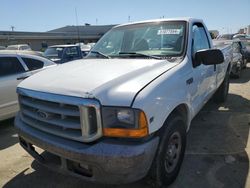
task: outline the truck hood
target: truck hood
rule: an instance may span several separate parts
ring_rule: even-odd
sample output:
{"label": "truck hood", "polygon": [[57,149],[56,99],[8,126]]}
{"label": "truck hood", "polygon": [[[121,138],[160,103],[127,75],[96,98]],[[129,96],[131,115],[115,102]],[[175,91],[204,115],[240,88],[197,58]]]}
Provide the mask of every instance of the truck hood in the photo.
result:
{"label": "truck hood", "polygon": [[175,66],[178,63],[168,62],[167,60],[131,59],[81,59],[83,60],[78,60],[43,71],[38,73],[23,81],[18,87],[33,90],[57,94],[74,96],[86,98],[95,98],[100,101],[102,105],[130,106],[137,92],[138,92],[146,85],[159,75]]}

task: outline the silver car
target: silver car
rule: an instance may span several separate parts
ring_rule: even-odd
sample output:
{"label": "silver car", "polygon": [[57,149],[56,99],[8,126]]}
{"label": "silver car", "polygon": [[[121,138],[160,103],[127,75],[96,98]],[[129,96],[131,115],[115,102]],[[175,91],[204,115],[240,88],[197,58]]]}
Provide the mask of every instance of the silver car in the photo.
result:
{"label": "silver car", "polygon": [[8,50],[18,50],[23,51],[21,50],[26,51],[31,51],[31,47],[27,44],[18,44],[16,45],[10,45],[5,49]]}
{"label": "silver car", "polygon": [[0,121],[6,119],[13,117],[18,110],[18,105],[16,91],[16,87],[21,81],[35,73],[42,70],[46,69],[50,67],[56,66],[56,64],[49,60],[45,58],[20,52],[15,52],[1,51],[0,54]]}

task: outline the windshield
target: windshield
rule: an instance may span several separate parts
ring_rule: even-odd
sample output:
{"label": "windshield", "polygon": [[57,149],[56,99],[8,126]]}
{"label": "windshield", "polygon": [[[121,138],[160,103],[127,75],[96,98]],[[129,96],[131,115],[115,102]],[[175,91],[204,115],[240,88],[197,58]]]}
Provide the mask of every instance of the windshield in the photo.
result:
{"label": "windshield", "polygon": [[57,47],[49,47],[49,49],[48,47],[44,53],[45,56],[50,58],[54,57],[52,58],[60,58],[60,59],[62,58],[63,50],[65,48]]}
{"label": "windshield", "polygon": [[99,41],[92,49],[93,53],[90,53],[88,57],[92,57],[97,55],[99,53],[107,56],[111,58],[114,57],[123,57],[137,55],[148,55],[139,57],[152,57],[175,56],[181,56],[184,51],[184,46],[186,26],[186,22],[182,21],[166,21],[164,22],[158,22],[128,25],[115,28],[110,31],[102,38]]}

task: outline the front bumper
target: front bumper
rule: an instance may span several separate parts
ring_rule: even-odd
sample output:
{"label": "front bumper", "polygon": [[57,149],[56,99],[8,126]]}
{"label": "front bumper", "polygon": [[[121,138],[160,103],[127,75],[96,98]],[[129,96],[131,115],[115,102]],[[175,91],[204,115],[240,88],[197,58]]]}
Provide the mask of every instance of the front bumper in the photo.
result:
{"label": "front bumper", "polygon": [[[18,114],[15,119],[15,126],[19,135],[21,146],[36,159],[43,164],[54,170],[80,177],[89,181],[107,184],[118,184],[134,182],[146,176],[150,168],[159,142],[159,138],[155,137],[147,141],[140,143],[135,142],[131,143],[118,143],[108,139],[91,144],[86,144],[74,141],[63,139],[37,130],[28,126],[21,121]],[[49,160],[51,158],[45,158],[36,152],[33,146],[34,145],[41,148],[51,155],[55,156],[58,160],[57,161]]]}

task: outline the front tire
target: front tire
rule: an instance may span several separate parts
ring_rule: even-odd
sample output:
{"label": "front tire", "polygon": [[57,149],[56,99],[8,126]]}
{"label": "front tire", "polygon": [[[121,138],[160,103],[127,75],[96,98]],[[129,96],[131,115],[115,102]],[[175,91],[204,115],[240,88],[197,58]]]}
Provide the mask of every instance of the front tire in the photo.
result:
{"label": "front tire", "polygon": [[150,173],[150,177],[156,187],[163,187],[171,184],[176,178],[179,172],[184,156],[186,144],[186,131],[185,127],[186,124],[181,116],[173,114],[169,117],[164,126],[160,131],[160,141],[155,159],[152,165]]}

